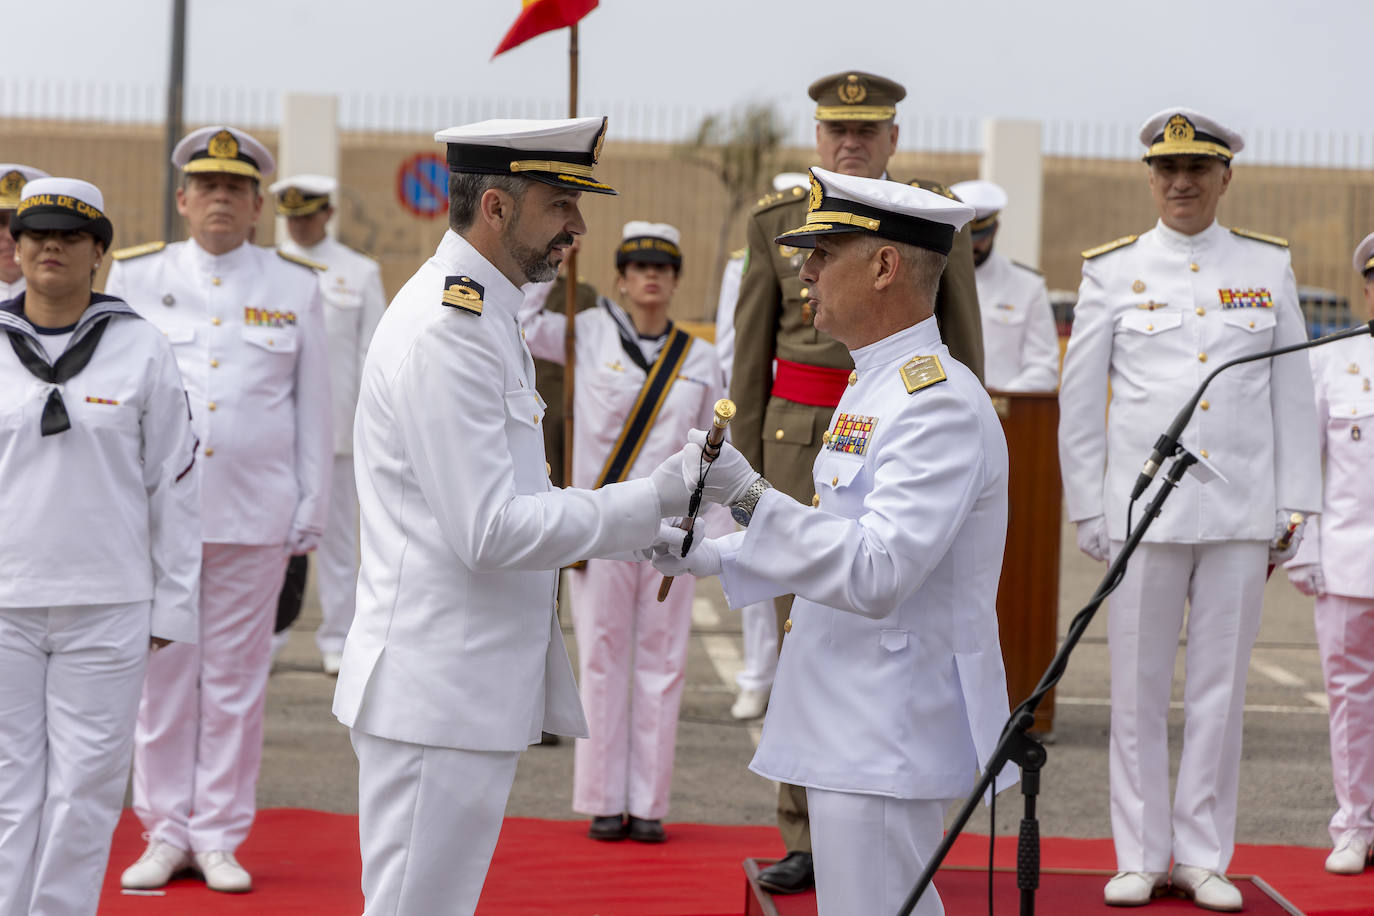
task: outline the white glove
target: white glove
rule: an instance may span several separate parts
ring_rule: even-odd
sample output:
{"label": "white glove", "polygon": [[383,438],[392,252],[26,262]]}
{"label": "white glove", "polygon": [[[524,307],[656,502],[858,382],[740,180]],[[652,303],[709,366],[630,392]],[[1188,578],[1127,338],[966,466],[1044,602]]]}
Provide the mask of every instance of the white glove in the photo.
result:
{"label": "white glove", "polygon": [[651,544],[633,552],[639,560],[648,561],[667,554],[679,555],[687,532],[677,526],[678,518],[661,521],[657,537]]}
{"label": "white glove", "polygon": [[722,569],[722,562],[720,549],[715,539],[703,539],[695,542],[686,558],[679,557],[680,548],[661,556],[654,556],[653,563],[655,569],[666,576],[676,576],[691,575],[698,578],[703,578],[719,575]]}
{"label": "white glove", "polygon": [[1110,553],[1110,547],[1105,516],[1100,515],[1077,522],[1077,541],[1079,549],[1091,558],[1100,562],[1104,562],[1108,560]]}
{"label": "white glove", "polygon": [[291,555],[296,556],[312,552],[317,549],[322,538],[322,532],[306,528],[292,530],[286,543]]}
{"label": "white glove", "polygon": [[1287,568],[1287,574],[1291,584],[1300,592],[1308,596],[1323,596],[1326,591],[1323,574],[1319,563],[1308,563]]}
{"label": "white glove", "polygon": [[705,481],[702,497],[704,501],[728,506],[738,500],[753,482],[762,476],[750,466],[747,460],[729,443],[722,443],[719,455],[714,462],[704,463],[702,454],[707,434],[704,430],[691,430],[688,435],[688,444],[681,453],[683,478],[690,491],[694,491],[704,469]]}
{"label": "white glove", "polygon": [[1279,542],[1286,535],[1291,515],[1300,514],[1288,509],[1281,509],[1276,512],[1275,533],[1270,545],[1269,557],[1270,563],[1275,565],[1283,563],[1294,556],[1297,550],[1305,529],[1306,519],[1304,518],[1293,532],[1286,547],[1280,547]]}
{"label": "white glove", "polygon": [[685,455],[692,451],[694,463],[700,451],[689,444],[680,451],[672,455],[651,472],[649,480],[653,483],[659,500],[660,516],[664,518],[682,517],[688,514],[691,493],[684,481],[683,464]]}

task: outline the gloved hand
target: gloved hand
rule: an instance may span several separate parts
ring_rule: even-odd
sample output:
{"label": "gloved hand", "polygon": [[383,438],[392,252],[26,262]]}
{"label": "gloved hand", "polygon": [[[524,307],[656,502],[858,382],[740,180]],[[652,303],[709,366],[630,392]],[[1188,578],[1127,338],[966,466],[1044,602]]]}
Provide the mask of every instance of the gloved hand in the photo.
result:
{"label": "gloved hand", "polygon": [[693,452],[694,447],[689,444],[680,451],[672,455],[651,472],[650,479],[654,486],[658,497],[661,517],[666,518],[687,516],[691,493],[684,481],[683,465],[685,456],[689,453],[699,456],[699,449]]}
{"label": "gloved hand", "polygon": [[704,463],[702,455],[707,433],[703,430],[691,430],[688,435],[688,445],[681,451],[683,478],[690,491],[694,490],[704,469],[705,473],[705,485],[703,491],[703,501],[729,505],[739,499],[753,482],[762,476],[750,466],[747,460],[728,442],[721,445],[719,456],[712,463]]}
{"label": "gloved hand", "polygon": [[1326,591],[1323,574],[1319,563],[1308,563],[1287,568],[1287,574],[1291,584],[1299,591],[1305,595],[1312,596],[1323,596]]}
{"label": "gloved hand", "polygon": [[680,550],[671,551],[664,555],[654,557],[653,562],[655,569],[666,576],[691,575],[698,578],[703,578],[719,575],[722,569],[722,562],[720,549],[715,539],[702,539],[695,542],[687,557],[683,558],[679,556]]}
{"label": "gloved hand", "polygon": [[681,547],[687,532],[677,526],[679,519],[674,518],[661,521],[657,537],[651,544],[633,552],[638,559],[647,561],[666,554],[679,555],[681,551]]}
{"label": "gloved hand", "polygon": [[322,538],[322,532],[307,528],[292,529],[286,544],[291,555],[298,556],[312,552],[317,549]]}
{"label": "gloved hand", "polygon": [[1091,558],[1100,562],[1106,562],[1110,555],[1110,547],[1105,516],[1100,515],[1077,522],[1077,541],[1079,549]]}
{"label": "gloved hand", "polygon": [[[1306,518],[1302,519],[1295,530],[1289,536],[1288,531],[1292,516],[1301,514],[1288,509],[1281,509],[1276,512],[1275,533],[1270,545],[1269,558],[1271,564],[1280,564],[1292,558],[1297,551],[1300,542],[1306,525]],[[1280,543],[1287,536],[1288,542],[1285,546]]]}

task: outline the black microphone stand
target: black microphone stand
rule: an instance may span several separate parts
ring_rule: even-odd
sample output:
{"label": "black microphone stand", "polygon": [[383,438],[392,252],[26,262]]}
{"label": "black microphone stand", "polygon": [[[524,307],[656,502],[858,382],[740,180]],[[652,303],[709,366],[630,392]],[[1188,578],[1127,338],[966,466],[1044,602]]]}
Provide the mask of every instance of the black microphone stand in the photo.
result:
{"label": "black microphone stand", "polygon": [[1070,656],[1104,600],[1119,585],[1129,559],[1170,494],[1197,457],[1177,443],[1179,436],[1209,383],[1222,371],[1232,366],[1367,334],[1374,335],[1374,319],[1366,325],[1345,330],[1316,339],[1245,356],[1226,362],[1210,373],[1156,446],[1164,460],[1177,455],[1164,480],[1086,605],[1081,609],[1070,624],[1064,640],[1031,695],[1012,712],[977,784],[966,800],[899,911],[898,916],[909,916],[984,796],[1009,760],[1022,767],[1021,791],[1024,797],[1024,811],[1018,838],[1017,871],[1021,916],[1033,916],[1039,879],[1039,830],[1035,803],[1039,790],[1039,773],[1047,758],[1043,744],[1029,734],[1038,708],[1046,694],[1062,679]]}

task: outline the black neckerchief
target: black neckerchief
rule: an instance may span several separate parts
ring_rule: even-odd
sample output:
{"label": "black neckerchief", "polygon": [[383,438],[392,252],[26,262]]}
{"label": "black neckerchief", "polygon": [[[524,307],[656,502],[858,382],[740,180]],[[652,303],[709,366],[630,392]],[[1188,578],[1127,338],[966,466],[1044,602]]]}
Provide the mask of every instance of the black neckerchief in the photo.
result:
{"label": "black neckerchief", "polygon": [[671,320],[663,334],[650,338],[638,333],[631,322],[626,319],[624,311],[604,296],[599,298],[599,304],[611,318],[617,330],[621,346],[628,358],[646,373],[651,369],[652,363],[646,359],[638,341],[642,339],[653,339],[663,343],[674,328]]}

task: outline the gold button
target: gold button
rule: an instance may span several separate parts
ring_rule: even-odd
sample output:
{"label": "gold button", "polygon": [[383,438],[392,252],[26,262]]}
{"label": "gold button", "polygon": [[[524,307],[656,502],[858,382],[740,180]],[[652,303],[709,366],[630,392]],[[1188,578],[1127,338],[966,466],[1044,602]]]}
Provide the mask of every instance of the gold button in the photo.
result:
{"label": "gold button", "polygon": [[546,475],[551,475],[551,464],[546,461]]}
{"label": "gold button", "polygon": [[1154,328],[1153,324],[1148,324],[1146,330],[1151,332]]}
{"label": "gold button", "polygon": [[1195,310],[1196,314],[1200,316],[1205,315],[1206,309],[1202,307],[1197,307]]}
{"label": "gold button", "polygon": [[780,428],[775,431],[775,440],[780,440],[784,439],[785,434],[783,429]]}
{"label": "gold button", "polygon": [[812,507],[818,507],[820,502],[820,498],[818,494],[813,494],[812,503]]}
{"label": "gold button", "polygon": [[832,486],[836,486],[838,483],[838,476],[834,476],[832,479]]}
{"label": "gold button", "polygon": [[212,283],[215,287],[221,285],[221,278],[217,277],[212,277]]}
{"label": "gold button", "polygon": [[217,408],[217,403],[212,401],[207,404],[207,409],[210,411],[215,411]]}
{"label": "gold button", "polygon": [[212,317],[211,322],[212,326],[219,326],[221,323],[221,318],[217,317]]}
{"label": "gold button", "polygon": [[218,368],[219,364],[217,359],[210,359],[210,368]]}
{"label": "gold button", "polygon": [[540,422],[540,418],[538,414],[534,414],[536,415],[533,415],[533,421],[536,425]]}
{"label": "gold button", "polygon": [[211,457],[214,453],[213,447],[207,447],[203,450],[206,457]]}
{"label": "gold button", "polygon": [[783,630],[785,634],[791,632],[793,624],[792,625],[792,621],[789,617],[784,623]]}
{"label": "gold button", "polygon": [[1251,329],[1255,327],[1255,323],[1251,320],[1248,325]]}
{"label": "gold button", "polygon": [[267,339],[266,343],[267,342],[268,346],[270,346],[274,345],[274,340],[272,339]]}
{"label": "gold button", "polygon": [[1205,449],[1201,449],[1200,454],[1202,458],[1209,458],[1209,452]]}
{"label": "gold button", "polygon": [[1190,263],[1189,267],[1192,272],[1198,272],[1200,268],[1197,263]]}
{"label": "gold button", "polygon": [[803,287],[800,291],[800,295],[803,299],[809,297],[809,287]]}
{"label": "gold button", "polygon": [[522,327],[520,330],[520,335],[524,340],[526,336],[526,334],[525,329]]}
{"label": "gold button", "polygon": [[1209,409],[1209,402],[1206,400],[1202,400],[1198,406],[1204,411]]}
{"label": "gold button", "polygon": [[1205,363],[1207,360],[1207,354],[1204,352],[1198,354],[1198,360]]}
{"label": "gold button", "polygon": [[832,436],[830,431],[828,430],[823,433],[823,443],[828,444],[831,440]]}
{"label": "gold button", "polygon": [[848,381],[848,385],[852,386],[856,384],[858,379],[857,372],[856,370],[852,370],[849,376]]}

